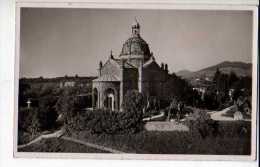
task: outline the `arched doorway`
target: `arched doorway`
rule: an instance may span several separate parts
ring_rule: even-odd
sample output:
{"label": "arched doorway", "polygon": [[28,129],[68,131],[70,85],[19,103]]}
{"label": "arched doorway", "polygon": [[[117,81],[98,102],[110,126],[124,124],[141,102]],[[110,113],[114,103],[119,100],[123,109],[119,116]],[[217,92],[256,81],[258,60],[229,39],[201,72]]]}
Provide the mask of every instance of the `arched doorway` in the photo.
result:
{"label": "arched doorway", "polygon": [[98,97],[98,93],[97,88],[95,88],[93,89],[92,100],[93,100],[92,103],[93,101],[92,106],[93,108],[97,108]]}
{"label": "arched doorway", "polygon": [[105,103],[105,107],[113,111],[114,109],[115,111],[115,93],[113,89],[110,88],[106,90],[106,96]]}

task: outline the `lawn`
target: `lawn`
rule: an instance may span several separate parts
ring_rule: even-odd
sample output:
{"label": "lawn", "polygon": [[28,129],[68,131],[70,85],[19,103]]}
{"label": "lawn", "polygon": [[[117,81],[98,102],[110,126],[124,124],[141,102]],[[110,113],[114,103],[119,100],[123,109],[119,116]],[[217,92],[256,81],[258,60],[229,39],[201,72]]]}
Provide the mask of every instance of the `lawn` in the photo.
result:
{"label": "lawn", "polygon": [[[129,153],[152,154],[201,154],[228,155],[250,155],[251,136],[250,133],[250,122],[221,122],[220,126],[221,132],[218,136],[209,136],[203,139],[198,133],[192,132],[162,132],[148,131],[144,130],[138,133],[132,134],[119,134],[115,135],[101,134],[100,135],[92,134],[88,131],[82,131],[76,132],[72,134],[73,137],[81,140],[109,147],[125,152]],[[242,126],[245,127],[246,131],[241,131]]]}
{"label": "lawn", "polygon": [[[229,121],[220,123],[221,134],[215,137],[213,135],[203,138],[197,133],[191,131],[187,132],[176,132],[178,131],[168,132],[148,131],[144,130],[138,133],[132,134],[119,134],[115,135],[101,134],[100,135],[92,134],[87,130],[75,132],[71,134],[72,137],[84,141],[108,147],[128,153],[151,154],[184,154],[229,155],[250,155],[250,122],[238,121],[239,122]],[[20,152],[50,152],[85,153],[106,153],[104,151],[61,139],[55,138],[50,139],[45,139],[24,148],[17,150]],[[240,131],[243,126],[245,131]]]}
{"label": "lawn", "polygon": [[45,139],[26,147],[19,149],[18,148],[18,152],[55,152],[72,153],[106,153],[105,151],[96,149],[91,147],[88,147],[84,145],[61,139],[56,138],[53,138],[49,139]]}

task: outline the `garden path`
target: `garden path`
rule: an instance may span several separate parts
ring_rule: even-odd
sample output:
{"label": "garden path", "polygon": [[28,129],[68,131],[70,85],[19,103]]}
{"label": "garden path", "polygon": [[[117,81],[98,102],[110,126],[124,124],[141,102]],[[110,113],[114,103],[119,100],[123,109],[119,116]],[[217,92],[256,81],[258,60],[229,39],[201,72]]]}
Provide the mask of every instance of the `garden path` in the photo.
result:
{"label": "garden path", "polygon": [[69,137],[63,136],[64,132],[64,130],[62,129],[50,134],[48,134],[42,135],[33,140],[26,144],[20,145],[18,145],[18,149],[20,149],[31,145],[40,141],[44,139],[57,138],[62,138],[64,140],[70,141],[76,143],[84,145],[88,147],[90,147],[101,150],[108,152],[115,153],[124,153],[124,152],[110,148],[103,146],[87,142],[86,142],[76,139]]}
{"label": "garden path", "polygon": [[19,149],[29,146],[42,140],[42,139],[57,138],[64,134],[64,130],[60,129],[62,130],[59,130],[53,133],[49,134],[42,135],[33,140],[28,143],[22,145],[18,145],[18,147]]}
{"label": "garden path", "polygon": [[164,116],[164,112],[161,112],[160,114],[149,117],[143,118],[143,121],[151,121],[165,117]]}
{"label": "garden path", "polygon": [[[209,113],[211,117],[213,120],[222,121],[236,121],[238,120],[234,119],[234,117],[225,116],[225,115],[228,111],[233,109],[234,108],[234,104],[233,106],[228,107],[220,111],[216,111],[212,112]],[[244,117],[243,121],[252,121],[249,119],[245,119]]]}
{"label": "garden path", "polygon": [[234,118],[226,116],[223,115],[235,106],[231,106],[229,107],[228,107],[220,111],[214,111],[216,112],[209,113],[211,117],[213,120],[222,121],[235,121]]}
{"label": "garden path", "polygon": [[119,154],[120,153],[124,153],[124,152],[110,148],[103,146],[87,142],[73,138],[64,136],[60,137],[65,140],[74,142],[80,144],[84,145],[88,147],[90,147],[101,150],[106,151],[111,153],[115,153]]}
{"label": "garden path", "polygon": [[175,121],[168,122],[164,121],[153,121],[151,122],[147,122],[145,125],[145,129],[149,131],[189,131],[189,128],[185,125],[181,123],[179,123]]}

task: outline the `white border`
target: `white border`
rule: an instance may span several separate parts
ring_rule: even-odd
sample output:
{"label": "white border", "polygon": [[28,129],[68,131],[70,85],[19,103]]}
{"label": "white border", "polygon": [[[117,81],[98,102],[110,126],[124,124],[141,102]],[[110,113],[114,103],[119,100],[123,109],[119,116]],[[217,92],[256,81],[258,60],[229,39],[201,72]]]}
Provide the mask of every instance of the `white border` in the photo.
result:
{"label": "white border", "polygon": [[119,3],[117,4],[123,3],[124,5],[126,4],[133,3],[137,4],[142,3],[152,4],[153,3],[158,5],[159,4],[170,4],[181,5],[179,4],[190,5],[252,5],[254,6],[259,4],[259,1],[257,0],[158,0],[160,1],[156,0],[105,0],[107,1],[101,0],[16,0],[16,2],[32,2],[51,3],[55,2],[60,3],[68,2],[83,3],[105,3],[103,2],[110,3]]}
{"label": "white border", "polygon": [[[225,4],[219,5],[199,5],[169,3],[169,1],[163,1],[163,3],[156,3],[152,2],[148,3],[144,2],[138,3],[126,2],[128,3],[116,2],[102,2],[98,1],[84,2],[65,2],[61,1],[55,2],[39,2],[35,3],[25,0],[21,0],[16,3],[16,38],[15,42],[16,46],[15,53],[15,93],[14,106],[15,112],[14,117],[14,157],[41,158],[78,158],[101,159],[127,159],[150,160],[256,160],[256,107],[257,103],[256,99],[257,95],[257,49],[258,27],[258,18],[257,7],[255,6],[236,5],[229,5]],[[185,10],[247,10],[253,12],[253,34],[252,38],[253,42],[252,47],[253,78],[252,87],[252,129],[251,154],[250,156],[238,155],[205,155],[171,154],[173,155],[165,154],[101,154],[79,153],[34,153],[17,152],[17,138],[18,106],[18,92],[19,70],[19,61],[20,39],[20,7],[30,7],[34,8],[38,7],[45,8],[93,8],[120,9],[162,9]]]}

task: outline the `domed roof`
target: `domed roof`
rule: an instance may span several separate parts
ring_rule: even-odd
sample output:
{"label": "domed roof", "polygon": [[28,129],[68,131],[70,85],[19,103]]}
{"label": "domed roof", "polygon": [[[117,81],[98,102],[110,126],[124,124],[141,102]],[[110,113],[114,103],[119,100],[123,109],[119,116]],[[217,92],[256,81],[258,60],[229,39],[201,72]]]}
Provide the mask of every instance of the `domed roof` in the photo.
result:
{"label": "domed roof", "polygon": [[150,50],[148,45],[140,36],[138,37],[130,37],[123,45],[123,46],[120,56],[127,55],[150,55]]}
{"label": "domed roof", "polygon": [[123,45],[122,50],[120,56],[122,58],[126,57],[129,58],[134,57],[132,58],[140,57],[144,58],[145,61],[150,59],[151,56],[149,46],[146,42],[146,41],[141,38],[140,33],[140,26],[136,19],[135,18],[135,22],[132,25],[132,35],[128,40],[127,39]]}

